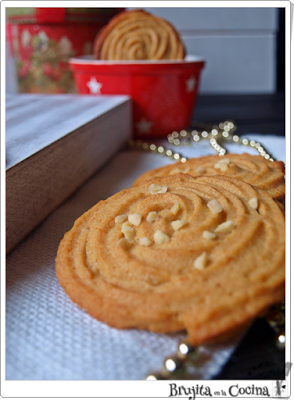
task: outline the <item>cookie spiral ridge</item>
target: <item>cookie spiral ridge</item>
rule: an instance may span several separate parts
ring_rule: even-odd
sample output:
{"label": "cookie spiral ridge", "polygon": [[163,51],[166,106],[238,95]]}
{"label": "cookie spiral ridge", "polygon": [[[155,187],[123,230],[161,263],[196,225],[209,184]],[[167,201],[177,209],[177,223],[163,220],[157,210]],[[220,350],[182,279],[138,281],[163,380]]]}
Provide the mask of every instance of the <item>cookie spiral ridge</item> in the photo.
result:
{"label": "cookie spiral ridge", "polygon": [[[284,266],[285,239],[284,234],[284,215],[271,197],[261,190],[233,178],[217,176],[194,178],[183,173],[176,176],[159,178],[153,182],[160,187],[167,188],[166,192],[150,193],[150,183],[135,188],[127,189],[96,205],[77,220],[71,231],[66,234],[60,245],[56,261],[56,273],[61,285],[72,300],[88,311],[92,316],[117,328],[138,328],[161,332],[170,332],[186,328],[191,342],[196,345],[219,337],[249,322],[270,305],[283,298],[285,273]],[[116,222],[116,217],[123,215],[141,215],[139,225],[126,224],[134,230],[132,239],[126,240],[122,231],[123,222]],[[156,242],[154,234],[159,231],[162,241]],[[148,222],[148,215],[155,212],[157,217]],[[174,230],[175,221],[182,221],[183,225]],[[250,200],[257,198],[257,208],[253,208]],[[139,244],[143,238],[149,239],[148,245]],[[209,232],[214,238],[205,236],[203,232]]]}
{"label": "cookie spiral ridge", "polygon": [[[133,186],[141,185],[144,181],[156,177],[172,175],[179,173],[186,173],[194,177],[201,176],[207,176],[219,174],[240,179],[267,192],[274,198],[278,200],[283,200],[285,195],[285,170],[284,163],[280,161],[269,161],[260,156],[250,155],[246,153],[240,154],[235,154],[229,153],[224,156],[214,155],[195,158],[191,158],[184,163],[179,162],[174,164],[171,164],[148,171],[137,178]],[[228,161],[222,165],[222,160]]]}
{"label": "cookie spiral ridge", "polygon": [[142,10],[129,11],[124,12],[113,18],[98,34],[95,40],[94,47],[94,58],[104,60],[172,60],[183,59],[185,55],[185,49],[178,33],[170,23],[158,17],[152,15]]}

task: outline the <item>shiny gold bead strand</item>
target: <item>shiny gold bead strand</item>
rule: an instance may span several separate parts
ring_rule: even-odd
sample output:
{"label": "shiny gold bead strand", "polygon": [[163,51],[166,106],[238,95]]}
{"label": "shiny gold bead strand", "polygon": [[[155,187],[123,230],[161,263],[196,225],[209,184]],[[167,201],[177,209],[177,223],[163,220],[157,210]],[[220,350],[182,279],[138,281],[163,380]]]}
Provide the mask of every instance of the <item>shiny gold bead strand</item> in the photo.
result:
{"label": "shiny gold bead strand", "polygon": [[149,143],[141,140],[133,140],[133,139],[128,142],[128,146],[131,148],[135,148],[141,150],[147,151],[148,152],[157,153],[172,159],[176,161],[180,161],[183,163],[187,162],[187,158],[181,155],[180,153],[172,151],[171,149],[167,149],[161,145],[159,146],[153,143]]}
{"label": "shiny gold bead strand", "polygon": [[[230,141],[237,144],[254,148],[261,156],[270,161],[274,161],[275,160],[260,143],[246,138],[242,138],[238,135],[234,134],[237,128],[235,124],[231,121],[225,121],[211,127],[209,127],[204,124],[199,126],[205,126],[205,129],[181,130],[180,132],[174,131],[170,134],[167,137],[168,142],[176,146],[189,146],[193,142],[199,142],[202,140],[208,140],[213,149],[218,152],[219,156],[224,155],[228,152],[220,143],[220,141]],[[162,145],[158,146],[154,143],[150,143],[145,141],[131,139],[128,144],[129,147],[160,154],[176,161],[186,162],[188,158],[183,156],[179,153],[166,148]]]}
{"label": "shiny gold bead strand", "polygon": [[267,320],[272,329],[274,330],[275,334],[276,342],[276,346],[280,349],[284,349],[285,347],[285,340],[286,342],[285,333],[285,305],[286,304],[282,303],[281,304],[275,305],[272,307],[268,315],[267,316]]}
{"label": "shiny gold bead strand", "polygon": [[256,142],[253,140],[251,140],[244,138],[241,139],[238,135],[234,135],[232,138],[233,142],[237,143],[235,144],[240,144],[245,146],[249,146],[257,150],[262,157],[270,161],[275,161],[275,160],[266,150],[260,143]]}
{"label": "shiny gold bead strand", "polygon": [[169,356],[164,360],[163,365],[160,371],[155,372],[151,372],[147,375],[146,380],[154,380],[183,379],[187,373],[188,366],[194,363],[196,359],[197,361],[198,348],[193,346],[186,340],[181,340],[178,345],[177,352]]}
{"label": "shiny gold bead strand", "polygon": [[[189,379],[187,372],[189,365],[195,365],[199,351],[198,347],[195,347],[190,344],[187,339],[185,339],[179,342],[177,352],[165,358],[161,371],[151,372],[146,376],[146,380],[167,380],[171,379],[175,380],[180,379]],[[282,350],[285,348],[285,303],[281,303],[273,306],[267,316],[267,320],[270,326],[275,332],[276,347]]]}

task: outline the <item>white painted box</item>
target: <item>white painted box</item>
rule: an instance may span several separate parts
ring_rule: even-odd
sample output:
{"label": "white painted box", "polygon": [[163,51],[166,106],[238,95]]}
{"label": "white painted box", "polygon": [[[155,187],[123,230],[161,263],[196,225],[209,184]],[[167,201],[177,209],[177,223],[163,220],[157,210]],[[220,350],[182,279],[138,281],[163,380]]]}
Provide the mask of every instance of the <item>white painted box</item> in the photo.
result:
{"label": "white painted box", "polygon": [[89,96],[67,95],[39,95],[23,94],[21,95],[8,95],[6,101],[6,251],[9,252],[49,215],[52,211],[71,195],[82,183],[92,175],[115,153],[121,148],[132,135],[132,128],[131,101],[128,96]]}

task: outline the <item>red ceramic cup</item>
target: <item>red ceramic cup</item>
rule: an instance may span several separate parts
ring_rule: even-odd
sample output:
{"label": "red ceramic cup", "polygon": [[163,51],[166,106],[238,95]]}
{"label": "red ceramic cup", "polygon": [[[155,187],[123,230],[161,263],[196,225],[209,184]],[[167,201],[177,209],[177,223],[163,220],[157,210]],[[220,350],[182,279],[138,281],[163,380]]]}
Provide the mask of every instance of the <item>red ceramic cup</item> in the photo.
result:
{"label": "red ceramic cup", "polygon": [[163,137],[175,130],[182,130],[189,126],[199,87],[201,72],[205,63],[203,59],[195,56],[187,56],[185,60],[167,61],[106,61],[94,60],[89,57],[70,58],[69,62],[74,78],[78,93],[97,95],[110,94],[117,95],[122,94],[129,95],[133,101],[133,113],[134,137],[139,138]]}

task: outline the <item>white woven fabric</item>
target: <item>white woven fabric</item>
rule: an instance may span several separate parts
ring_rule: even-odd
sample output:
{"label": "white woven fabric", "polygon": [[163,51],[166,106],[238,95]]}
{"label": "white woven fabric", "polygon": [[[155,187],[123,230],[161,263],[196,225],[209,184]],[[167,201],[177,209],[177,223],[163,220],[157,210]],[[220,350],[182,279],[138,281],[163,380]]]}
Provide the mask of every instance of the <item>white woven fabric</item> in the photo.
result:
{"label": "white woven fabric", "polygon": [[[54,262],[58,245],[65,232],[71,228],[76,218],[100,200],[108,197],[122,189],[130,186],[135,178],[147,170],[171,162],[167,159],[156,154],[128,150],[119,153],[69,199],[46,219],[42,224],[7,257],[6,329],[6,380],[143,380],[150,370],[159,370],[165,357],[176,351],[178,341],[186,336],[184,332],[176,334],[159,334],[135,330],[116,330],[88,316],[86,312],[71,302],[57,282]],[[219,372],[232,353],[237,342],[228,345],[202,348],[198,366],[195,370],[195,379],[209,379]],[[248,135],[248,137],[260,142],[276,159],[285,160],[285,139],[280,137]],[[213,150],[205,140],[190,147],[177,147],[176,150],[187,157],[214,154]],[[244,153],[244,146],[231,145],[227,148],[232,152]]]}

